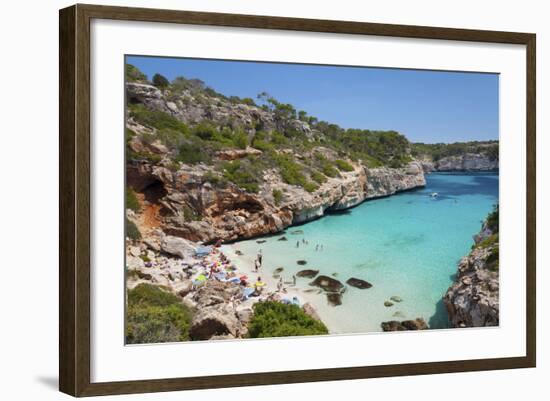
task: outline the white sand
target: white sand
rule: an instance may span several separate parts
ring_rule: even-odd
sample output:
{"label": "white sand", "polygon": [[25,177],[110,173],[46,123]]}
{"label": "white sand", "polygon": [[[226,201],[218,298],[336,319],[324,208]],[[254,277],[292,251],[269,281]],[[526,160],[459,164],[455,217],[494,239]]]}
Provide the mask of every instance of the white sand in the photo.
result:
{"label": "white sand", "polygon": [[[228,245],[222,245],[221,250],[235,265],[239,274],[244,274],[248,276],[250,284],[254,282],[260,277],[262,281],[266,283],[263,293],[277,292],[277,284],[279,279],[273,277],[273,272],[267,270],[263,271],[261,267],[257,273],[254,270],[256,254],[249,254],[237,255],[236,252],[239,248],[239,243]],[[311,304],[331,334],[337,332],[329,321],[328,317],[323,312],[327,304],[325,293],[318,294],[317,291],[311,292],[303,292],[307,290],[316,289],[316,287],[309,287],[304,281],[298,278],[296,286],[287,283],[292,281],[292,276],[286,277],[284,270],[281,274],[285,282],[284,287],[287,291],[286,293],[282,292],[279,293],[281,297],[291,299],[296,296],[302,306],[306,303]]]}

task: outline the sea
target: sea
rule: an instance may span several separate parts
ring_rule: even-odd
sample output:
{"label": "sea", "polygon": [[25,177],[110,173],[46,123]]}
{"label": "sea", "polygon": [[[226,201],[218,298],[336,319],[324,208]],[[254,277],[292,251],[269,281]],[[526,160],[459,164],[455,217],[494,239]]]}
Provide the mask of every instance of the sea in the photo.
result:
{"label": "sea", "polygon": [[[273,275],[275,269],[283,267],[282,276],[287,283],[292,282],[292,276],[302,269],[316,269],[321,274],[333,277],[344,283],[351,277],[365,280],[372,284],[372,288],[361,290],[348,285],[339,306],[330,306],[324,293],[317,293],[316,288],[309,285],[312,279],[297,277],[295,291],[313,304],[333,334],[378,332],[383,321],[423,318],[432,329],[449,328],[447,314],[442,298],[455,277],[459,260],[469,253],[474,242],[472,237],[479,232],[482,222],[498,201],[499,193],[499,173],[433,173],[426,176],[426,187],[368,201],[348,210],[328,215],[308,223],[291,227],[276,235],[238,242],[233,246],[249,257],[261,251],[263,258],[262,275]],[[401,302],[390,301],[390,297],[398,297]],[[393,302],[393,306],[384,306],[385,301]],[[298,265],[299,260],[306,261],[305,265]]]}

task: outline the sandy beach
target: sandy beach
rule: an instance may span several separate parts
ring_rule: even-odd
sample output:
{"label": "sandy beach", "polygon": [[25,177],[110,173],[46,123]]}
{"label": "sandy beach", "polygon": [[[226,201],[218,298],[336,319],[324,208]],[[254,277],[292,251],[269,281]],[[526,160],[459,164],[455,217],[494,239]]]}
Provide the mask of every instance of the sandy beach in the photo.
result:
{"label": "sandy beach", "polygon": [[[268,267],[265,259],[262,267],[256,273],[254,267],[257,253],[248,253],[238,254],[238,250],[242,252],[241,246],[237,243],[227,245],[223,245],[220,250],[235,264],[239,273],[248,275],[252,284],[260,276],[262,281],[266,283],[263,292],[264,294],[275,293],[279,294],[281,298],[291,300],[295,297],[299,300],[299,306],[309,304],[325,325],[331,334],[337,333],[338,329],[327,314],[323,312],[328,306],[324,292],[318,288],[310,286],[311,279],[296,277],[296,285],[293,284],[293,273],[284,270],[279,274],[283,279],[284,286],[283,287],[284,291],[279,292],[277,288],[278,278],[274,277],[276,268],[285,266]],[[261,244],[258,244],[258,252],[261,248]]]}

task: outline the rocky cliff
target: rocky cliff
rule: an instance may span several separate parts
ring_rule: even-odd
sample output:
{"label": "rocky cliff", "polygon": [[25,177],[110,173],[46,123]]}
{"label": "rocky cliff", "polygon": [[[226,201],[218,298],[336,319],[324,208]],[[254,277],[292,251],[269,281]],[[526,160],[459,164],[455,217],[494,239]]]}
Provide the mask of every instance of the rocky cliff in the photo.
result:
{"label": "rocky cliff", "polygon": [[[394,167],[381,166],[371,167],[358,157],[351,159],[349,150],[333,144],[318,128],[288,113],[287,105],[276,104],[277,108],[260,107],[252,102],[234,101],[222,95],[195,89],[187,80],[185,88],[176,90],[175,84],[163,90],[145,83],[128,82],[126,88],[129,111],[127,119],[127,185],[136,192],[142,207],[138,212],[129,212],[128,217],[146,237],[155,236],[156,230],[196,242],[234,241],[278,232],[291,225],[310,221],[333,211],[339,211],[355,206],[368,199],[385,196],[426,185],[422,165],[409,157],[403,162],[392,142],[399,144],[407,140],[395,133],[387,134],[383,142],[389,147],[383,152]],[[320,124],[330,131],[331,126]]]}
{"label": "rocky cliff", "polygon": [[126,87],[127,101],[131,104],[143,104],[147,109],[166,113],[187,124],[191,125],[206,121],[221,127],[241,128],[249,134],[253,134],[257,131],[272,131],[276,129],[291,129],[302,133],[307,137],[322,134],[318,131],[312,130],[307,123],[294,118],[283,118],[269,111],[255,105],[238,102],[234,102],[219,96],[210,96],[202,90],[187,88],[177,91],[164,91],[150,84],[127,82]]}
{"label": "rocky cliff", "polygon": [[[446,293],[443,299],[447,309],[451,327],[472,327],[499,326],[499,265],[498,210],[496,216],[497,225],[491,224],[490,217],[483,225],[481,232],[475,236],[475,243],[471,252],[459,262],[457,274],[455,281]],[[492,216],[494,221],[495,216],[493,211]]]}
{"label": "rocky cliff", "polygon": [[438,171],[487,171],[498,170],[499,166],[499,162],[498,159],[491,160],[489,156],[485,154],[477,154],[467,153],[463,155],[445,157],[439,160],[435,164],[435,169]]}
{"label": "rocky cliff", "polygon": [[425,172],[429,173],[435,171],[447,172],[458,171],[474,172],[479,171],[495,171],[499,169],[499,159],[493,159],[486,154],[480,153],[468,153],[464,154],[444,157],[436,161],[427,160],[425,159],[421,161],[422,166]]}
{"label": "rocky cliff", "polygon": [[[166,233],[195,241],[210,243],[218,240],[233,241],[278,232],[291,225],[312,220],[332,211],[343,210],[357,205],[366,200],[420,187],[426,185],[422,167],[413,161],[403,169],[384,168],[370,169],[355,164],[353,171],[342,173],[340,177],[328,179],[312,193],[299,186],[286,184],[276,169],[264,171],[262,184],[258,193],[250,193],[231,183],[221,186],[216,183],[216,173],[211,167],[204,165],[191,166],[183,165],[176,170],[145,162],[127,165],[127,181],[139,194],[143,194],[143,212],[131,219],[150,219],[149,228],[144,220],[137,225],[143,230],[160,228]],[[275,199],[274,195],[278,190],[281,195],[280,199]]]}

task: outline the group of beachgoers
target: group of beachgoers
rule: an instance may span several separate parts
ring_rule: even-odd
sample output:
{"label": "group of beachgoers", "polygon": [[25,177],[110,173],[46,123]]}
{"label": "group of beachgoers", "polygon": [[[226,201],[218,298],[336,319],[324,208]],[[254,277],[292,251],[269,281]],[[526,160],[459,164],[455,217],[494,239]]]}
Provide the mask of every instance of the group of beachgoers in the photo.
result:
{"label": "group of beachgoers", "polygon": [[[215,246],[211,247],[209,253],[202,255],[199,263],[195,264],[192,268],[187,269],[188,278],[192,278],[193,288],[195,290],[201,287],[211,280],[231,283],[242,287],[242,295],[232,299],[232,303],[237,303],[248,300],[251,297],[259,297],[264,291],[267,285],[258,274],[257,280],[252,280],[245,274],[240,274],[235,264],[221,251],[220,247],[217,243]],[[285,296],[287,290],[281,277],[277,284],[277,291],[268,295],[270,299],[287,304],[291,304],[300,305],[300,301],[297,296],[290,298]],[[260,249],[255,260],[255,266],[254,270],[257,274],[262,266],[263,260],[262,250]]]}
{"label": "group of beachgoers", "polygon": [[[306,246],[309,245],[309,241],[304,238],[300,241],[299,239],[296,243],[296,248],[299,248],[301,244]],[[315,251],[323,251],[324,247],[322,244],[316,244],[315,249]]]}

